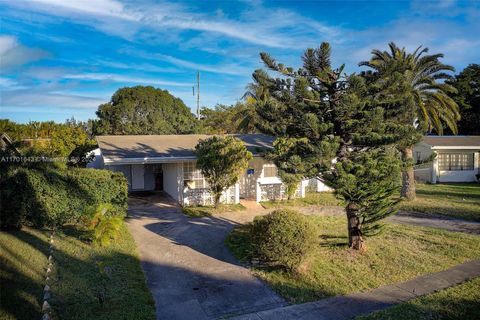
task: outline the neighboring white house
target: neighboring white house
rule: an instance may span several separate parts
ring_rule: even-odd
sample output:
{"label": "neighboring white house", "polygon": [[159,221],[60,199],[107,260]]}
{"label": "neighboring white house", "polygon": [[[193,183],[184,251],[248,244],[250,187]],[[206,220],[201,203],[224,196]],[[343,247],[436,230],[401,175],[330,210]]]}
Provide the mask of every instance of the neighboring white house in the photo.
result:
{"label": "neighboring white house", "polygon": [[427,159],[435,152],[436,156],[433,161],[424,164],[415,169],[415,180],[433,183],[444,182],[471,182],[476,181],[476,175],[480,173],[480,136],[425,136],[420,143],[414,146],[413,151],[413,157],[416,162]]}
{"label": "neighboring white house", "polygon": [[[98,149],[94,150],[95,160],[86,166],[92,168],[102,168],[123,173],[129,182],[129,191],[160,190],[164,191],[183,206],[212,204],[213,199],[206,182],[200,171],[196,167],[195,147],[201,139],[207,139],[209,135],[127,135],[123,136],[97,136]],[[263,201],[284,199],[286,197],[283,184],[278,176],[276,166],[272,163],[265,160],[263,156],[268,149],[272,148],[273,137],[261,134],[236,134],[235,136],[244,142],[247,148],[253,155],[248,168],[237,184],[228,189],[223,195],[221,201],[227,203],[238,203],[240,198],[250,199],[258,202]],[[308,179],[300,183],[296,193],[296,197],[304,197]]]}

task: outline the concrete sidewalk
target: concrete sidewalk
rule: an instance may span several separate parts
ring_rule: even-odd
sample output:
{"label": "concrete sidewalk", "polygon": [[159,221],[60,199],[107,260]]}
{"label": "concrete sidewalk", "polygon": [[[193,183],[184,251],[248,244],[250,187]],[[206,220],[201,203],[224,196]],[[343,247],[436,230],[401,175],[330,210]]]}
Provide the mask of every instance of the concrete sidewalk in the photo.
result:
{"label": "concrete sidewalk", "polygon": [[455,218],[432,214],[428,214],[412,212],[400,211],[395,215],[386,218],[387,222],[406,224],[437,228],[444,229],[450,231],[457,232],[461,232],[473,234],[480,235],[480,222],[470,221]]}
{"label": "concrete sidewalk", "polygon": [[453,286],[474,278],[480,276],[480,260],[473,260],[443,271],[418,277],[409,281],[393,285],[381,287],[367,292],[335,297],[314,302],[278,308],[265,311],[247,314],[232,319],[238,320],[284,320],[288,319],[317,320],[342,320],[351,319],[357,316],[366,314],[384,309],[391,306],[408,300]]}

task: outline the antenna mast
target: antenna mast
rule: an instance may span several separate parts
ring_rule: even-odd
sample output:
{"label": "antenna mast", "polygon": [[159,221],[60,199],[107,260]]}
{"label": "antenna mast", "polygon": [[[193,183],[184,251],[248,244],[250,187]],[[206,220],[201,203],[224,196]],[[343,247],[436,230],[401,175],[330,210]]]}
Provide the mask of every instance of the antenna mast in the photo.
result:
{"label": "antenna mast", "polygon": [[200,73],[201,72],[197,71],[197,119],[200,119],[200,109],[199,105],[200,99]]}

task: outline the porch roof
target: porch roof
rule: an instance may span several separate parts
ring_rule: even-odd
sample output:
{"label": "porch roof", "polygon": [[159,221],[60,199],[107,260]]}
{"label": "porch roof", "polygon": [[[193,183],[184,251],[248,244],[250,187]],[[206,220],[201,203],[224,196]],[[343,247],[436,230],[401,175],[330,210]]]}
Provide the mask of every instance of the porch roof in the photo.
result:
{"label": "porch roof", "polygon": [[[116,135],[114,136],[97,136],[96,139],[104,159],[105,163],[145,163],[147,162],[156,163],[191,160],[195,159],[194,149],[200,140],[211,137],[211,135]],[[243,141],[250,152],[255,156],[261,156],[267,149],[271,149],[274,138],[270,136],[262,134],[233,134],[232,136],[236,137]]]}
{"label": "porch roof", "polygon": [[432,147],[432,149],[480,149],[480,136],[425,136],[422,140],[422,142]]}

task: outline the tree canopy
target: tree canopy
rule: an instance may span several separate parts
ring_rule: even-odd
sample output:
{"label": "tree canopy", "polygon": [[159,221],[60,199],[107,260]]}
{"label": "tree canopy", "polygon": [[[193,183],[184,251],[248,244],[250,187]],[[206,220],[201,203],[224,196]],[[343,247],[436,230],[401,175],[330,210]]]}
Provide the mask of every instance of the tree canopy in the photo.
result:
{"label": "tree canopy", "polygon": [[[353,249],[363,249],[363,235],[379,228],[378,220],[394,212],[394,196],[398,186],[399,160],[391,145],[399,139],[395,128],[399,126],[386,118],[386,103],[376,97],[370,83],[362,76],[345,74],[343,65],[334,69],[331,64],[331,46],[327,43],[322,43],[318,49],[307,49],[302,57],[303,65],[298,71],[278,63],[266,53],[261,53],[261,58],[266,66],[278,76],[272,79],[265,71],[257,70],[254,74],[254,88],[262,97],[255,106],[258,114],[258,128],[262,131],[277,137],[271,157],[277,165],[280,176],[294,182],[304,177],[322,176],[331,186],[335,187],[337,196],[345,200],[348,224],[349,244]],[[377,179],[377,183],[369,183]]]}
{"label": "tree canopy", "polygon": [[98,134],[110,134],[114,135],[137,134],[185,134],[195,132],[197,123],[189,108],[184,104],[182,100],[171,95],[168,91],[155,88],[151,86],[137,86],[122,88],[116,91],[112,97],[110,102],[100,105],[96,113],[99,119],[96,130]]}
{"label": "tree canopy", "polygon": [[237,182],[241,174],[247,169],[248,161],[252,158],[252,154],[248,151],[244,143],[240,140],[231,136],[215,136],[201,141],[196,146],[195,151],[197,158],[197,166],[205,178],[214,197],[215,207],[219,202],[222,193]]}
{"label": "tree canopy", "polygon": [[442,135],[446,125],[453,133],[457,132],[457,122],[460,116],[457,103],[448,95],[456,93],[455,87],[443,81],[453,78],[448,72],[453,71],[453,67],[442,63],[443,53],[428,55],[428,48],[419,47],[411,53],[391,42],[388,49],[384,51],[373,49],[371,60],[362,62],[358,65],[369,67],[372,71],[363,75],[371,81],[376,94],[384,103],[387,116],[401,125],[399,135],[402,139],[397,144],[403,156],[406,165],[403,174],[403,184],[401,192],[402,197],[412,201],[415,197],[415,186],[413,166],[413,146],[428,132],[434,131],[438,134]]}
{"label": "tree canopy", "polygon": [[452,94],[451,95],[458,105],[459,105],[461,118],[458,124],[458,133],[464,135],[480,135],[480,64],[470,64],[453,79],[448,81],[449,84],[456,88],[457,92]]}

